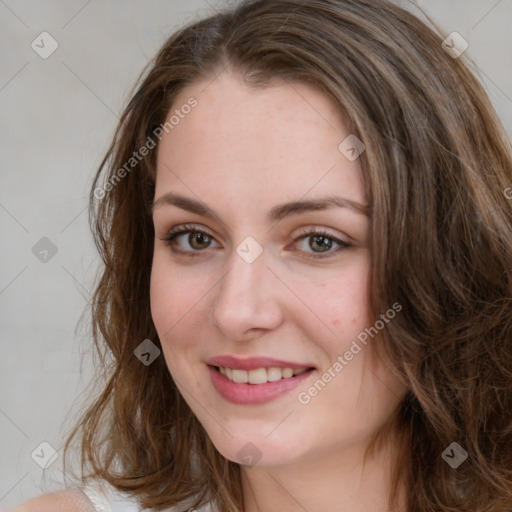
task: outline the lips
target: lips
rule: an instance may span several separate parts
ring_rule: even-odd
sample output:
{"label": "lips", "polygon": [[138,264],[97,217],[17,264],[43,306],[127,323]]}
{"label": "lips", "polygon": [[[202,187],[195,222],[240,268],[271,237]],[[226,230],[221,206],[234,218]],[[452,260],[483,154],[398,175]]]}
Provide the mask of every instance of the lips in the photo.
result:
{"label": "lips", "polygon": [[275,399],[296,387],[302,381],[310,376],[315,369],[312,365],[263,357],[257,357],[242,359],[227,355],[213,358],[207,361],[208,368],[213,385],[219,394],[228,401],[238,404],[260,404]]}

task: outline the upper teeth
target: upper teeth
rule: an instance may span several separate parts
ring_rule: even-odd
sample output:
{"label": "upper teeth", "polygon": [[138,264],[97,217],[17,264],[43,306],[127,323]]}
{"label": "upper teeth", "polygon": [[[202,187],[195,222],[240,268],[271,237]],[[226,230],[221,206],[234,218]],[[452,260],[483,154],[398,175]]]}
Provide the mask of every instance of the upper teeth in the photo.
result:
{"label": "upper teeth", "polygon": [[291,368],[281,368],[275,367],[265,368],[261,368],[253,370],[245,370],[220,367],[218,370],[230,380],[237,383],[262,384],[268,382],[278,381],[282,378],[289,378],[295,375],[299,375],[307,370],[307,368],[303,368],[294,370]]}

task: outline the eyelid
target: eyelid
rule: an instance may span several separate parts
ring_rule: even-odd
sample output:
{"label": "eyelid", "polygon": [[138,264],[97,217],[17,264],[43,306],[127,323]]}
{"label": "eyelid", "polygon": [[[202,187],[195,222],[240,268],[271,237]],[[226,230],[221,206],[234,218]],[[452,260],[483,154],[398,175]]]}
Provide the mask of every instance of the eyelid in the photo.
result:
{"label": "eyelid", "polygon": [[[310,225],[300,228],[299,232],[292,237],[294,241],[298,238],[310,234],[324,234],[330,238],[337,239],[341,242],[349,244],[349,241],[340,239],[340,235],[331,232],[329,228]],[[192,223],[185,224],[181,224],[173,227],[170,231],[166,231],[163,235],[158,238],[162,239],[173,234],[180,234],[189,231],[195,231],[203,233],[215,239],[215,236],[206,228],[201,225]],[[354,242],[352,238],[347,235],[343,235],[347,238]]]}
{"label": "eyelid", "polygon": [[184,224],[180,224],[173,227],[167,234],[168,235],[175,234],[187,231],[196,231],[205,233],[209,236],[214,237],[207,228],[199,224],[191,223]]}
{"label": "eyelid", "polygon": [[[298,233],[294,235],[294,240],[305,235],[312,234],[324,234],[330,238],[343,242],[348,244],[350,242],[340,239],[343,237],[335,233],[330,230],[330,228],[326,228],[321,226],[310,225],[302,228],[301,227]],[[351,237],[346,236],[347,239]]]}

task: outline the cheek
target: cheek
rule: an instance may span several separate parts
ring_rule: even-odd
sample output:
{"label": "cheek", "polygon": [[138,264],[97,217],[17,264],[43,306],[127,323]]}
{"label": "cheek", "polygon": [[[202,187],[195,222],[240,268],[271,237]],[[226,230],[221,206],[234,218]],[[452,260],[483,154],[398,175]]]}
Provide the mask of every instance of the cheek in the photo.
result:
{"label": "cheek", "polygon": [[369,301],[370,295],[368,288],[368,272],[362,268],[360,272],[352,273],[348,276],[343,276],[329,282],[323,283],[317,286],[315,296],[311,298],[314,311],[318,313],[323,322],[338,336],[352,335],[367,327],[369,322],[371,322]]}
{"label": "cheek", "polygon": [[192,267],[184,267],[173,264],[162,250],[159,252],[155,251],[155,256],[153,261],[150,285],[150,303],[152,319],[159,337],[168,366],[173,367],[168,363],[178,359],[188,357],[190,352],[195,351],[194,340],[202,339],[203,320],[208,317],[208,301],[206,296],[212,285],[205,279],[203,274]]}
{"label": "cheek", "polygon": [[162,342],[169,336],[171,330],[174,335],[174,326],[179,326],[180,322],[191,308],[195,299],[194,288],[188,281],[179,278],[177,270],[167,263],[163,257],[156,255],[153,262],[151,275],[150,288],[150,302],[152,318],[157,331]]}
{"label": "cheek", "polygon": [[331,362],[335,361],[337,356],[344,353],[349,350],[353,341],[372,323],[369,314],[366,294],[360,293],[351,293],[344,297],[340,298],[336,304],[324,309],[325,313],[324,322],[329,328],[329,333],[326,338],[322,338],[318,339],[318,344],[323,346],[324,351],[328,354]]}
{"label": "cheek", "polygon": [[187,328],[185,320],[187,311],[190,310],[189,302],[191,301],[189,287],[181,285],[182,281],[178,279],[175,272],[167,265],[161,263],[158,258],[155,257],[152,268],[150,286],[150,296],[151,316],[161,343],[163,356],[170,372],[174,378],[183,379],[182,373],[184,365],[179,361],[186,351],[184,332]]}

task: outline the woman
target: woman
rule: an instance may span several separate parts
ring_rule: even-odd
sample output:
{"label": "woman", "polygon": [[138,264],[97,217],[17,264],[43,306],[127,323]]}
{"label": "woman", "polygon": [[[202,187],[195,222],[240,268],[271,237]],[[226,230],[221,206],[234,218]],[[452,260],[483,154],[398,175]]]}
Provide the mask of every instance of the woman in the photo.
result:
{"label": "woman", "polygon": [[43,496],[21,506],[21,510],[137,510],[137,503],[154,510],[279,511],[509,511],[512,507],[512,277],[512,208],[506,192],[512,184],[512,149],[486,94],[467,67],[458,39],[445,40],[408,12],[385,0],[249,0],[230,10],[185,27],[164,44],[122,116],[117,133],[90,191],[93,228],[105,268],[93,299],[94,339],[109,373],[106,387],[71,434],[65,448],[80,435],[84,487]]}

